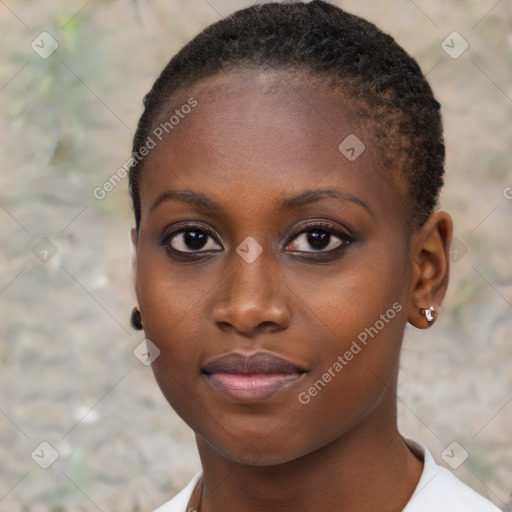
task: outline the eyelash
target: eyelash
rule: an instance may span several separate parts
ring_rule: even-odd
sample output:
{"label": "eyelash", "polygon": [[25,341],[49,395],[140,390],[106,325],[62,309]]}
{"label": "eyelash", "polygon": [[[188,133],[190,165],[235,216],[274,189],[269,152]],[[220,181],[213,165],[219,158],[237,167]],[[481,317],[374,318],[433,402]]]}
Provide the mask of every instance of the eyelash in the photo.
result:
{"label": "eyelash", "polygon": [[[333,249],[326,251],[295,251],[300,254],[331,255],[339,252],[355,241],[354,237],[332,225],[320,222],[316,222],[293,230],[286,245],[288,245],[299,235],[305,233],[323,232],[334,236],[340,240],[341,244]],[[166,233],[162,236],[161,245],[165,247],[174,255],[188,257],[195,255],[199,255],[211,252],[220,252],[219,250],[209,251],[180,251],[170,247],[169,243],[177,234],[193,231],[199,231],[207,236],[206,240],[212,238],[217,244],[221,245],[218,241],[212,229],[205,225],[194,223],[186,222],[178,225],[170,233]]]}

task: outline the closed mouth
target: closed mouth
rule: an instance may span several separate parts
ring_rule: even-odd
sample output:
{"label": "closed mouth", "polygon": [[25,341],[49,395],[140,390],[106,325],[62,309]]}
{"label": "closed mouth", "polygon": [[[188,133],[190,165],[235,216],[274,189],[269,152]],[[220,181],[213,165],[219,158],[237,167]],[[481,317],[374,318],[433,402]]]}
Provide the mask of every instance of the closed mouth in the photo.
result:
{"label": "closed mouth", "polygon": [[250,402],[261,401],[287,389],[299,380],[306,373],[305,369],[271,353],[265,352],[260,352],[249,355],[233,353],[215,359],[204,366],[202,372],[213,387],[225,394],[238,401]]}
{"label": "closed mouth", "polygon": [[223,373],[230,373],[246,375],[253,374],[285,374],[304,373],[304,369],[276,355],[266,352],[258,352],[250,355],[246,355],[238,353],[232,353],[219,357],[208,363],[201,369],[205,374]]}

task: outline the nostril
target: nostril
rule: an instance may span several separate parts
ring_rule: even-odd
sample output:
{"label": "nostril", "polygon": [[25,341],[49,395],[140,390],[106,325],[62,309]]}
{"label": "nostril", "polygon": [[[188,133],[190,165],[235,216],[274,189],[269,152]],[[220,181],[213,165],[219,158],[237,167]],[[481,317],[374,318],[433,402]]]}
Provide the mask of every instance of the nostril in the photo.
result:
{"label": "nostril", "polygon": [[220,321],[216,323],[220,328],[224,330],[229,328],[232,325],[228,322],[222,321]]}

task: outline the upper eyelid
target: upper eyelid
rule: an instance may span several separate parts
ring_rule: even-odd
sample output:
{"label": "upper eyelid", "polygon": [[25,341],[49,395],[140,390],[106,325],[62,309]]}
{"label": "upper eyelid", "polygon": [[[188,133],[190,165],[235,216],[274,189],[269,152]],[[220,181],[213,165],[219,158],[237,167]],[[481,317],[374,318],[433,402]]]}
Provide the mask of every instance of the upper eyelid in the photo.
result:
{"label": "upper eyelid", "polygon": [[166,229],[161,237],[162,243],[165,244],[169,240],[181,233],[188,231],[193,231],[195,227],[200,229],[205,232],[218,243],[220,243],[219,239],[214,230],[206,225],[200,223],[194,222],[194,223],[190,222],[181,223],[168,230]]}
{"label": "upper eyelid", "polygon": [[288,238],[296,237],[298,235],[311,230],[318,229],[324,229],[333,234],[338,233],[336,234],[344,235],[348,237],[352,236],[347,229],[334,226],[334,225],[324,221],[320,221],[314,222],[314,221],[309,224],[300,226],[296,228],[294,228],[288,236]]}

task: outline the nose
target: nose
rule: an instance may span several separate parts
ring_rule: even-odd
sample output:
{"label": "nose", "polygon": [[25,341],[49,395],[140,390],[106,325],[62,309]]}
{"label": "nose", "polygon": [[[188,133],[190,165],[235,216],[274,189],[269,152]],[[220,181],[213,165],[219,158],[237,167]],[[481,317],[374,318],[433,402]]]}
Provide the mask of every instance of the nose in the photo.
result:
{"label": "nose", "polygon": [[247,337],[252,337],[262,332],[274,332],[288,328],[290,321],[290,312],[285,299],[287,287],[279,276],[275,265],[271,267],[270,259],[264,251],[255,261],[249,263],[235,253],[226,271],[223,283],[219,285],[219,291],[212,312],[212,320],[221,329],[225,331],[233,330]]}

